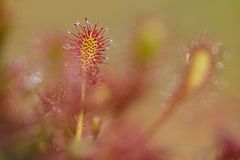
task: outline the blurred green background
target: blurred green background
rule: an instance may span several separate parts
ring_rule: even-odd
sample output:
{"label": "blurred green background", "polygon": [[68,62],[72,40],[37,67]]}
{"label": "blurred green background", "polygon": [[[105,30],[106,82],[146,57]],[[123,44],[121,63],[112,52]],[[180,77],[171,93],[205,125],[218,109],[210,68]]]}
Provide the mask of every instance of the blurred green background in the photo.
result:
{"label": "blurred green background", "polygon": [[6,2],[11,12],[13,21],[12,30],[8,41],[6,50],[9,55],[20,55],[30,51],[32,42],[36,36],[42,33],[59,31],[64,33],[71,28],[72,24],[77,21],[82,21],[87,16],[92,21],[99,17],[102,21],[102,24],[109,28],[110,35],[114,41],[111,52],[113,57],[124,49],[123,42],[131,37],[129,30],[135,23],[135,19],[140,15],[153,15],[159,17],[167,27],[170,33],[170,38],[174,39],[174,44],[169,44],[170,46],[175,47],[180,51],[189,41],[205,31],[224,44],[226,54],[223,59],[224,69],[221,74],[224,78],[225,82],[228,86],[229,91],[240,96],[239,88],[240,90],[240,75],[238,70],[240,66],[240,54],[239,56],[240,47],[239,43],[240,39],[240,1],[238,0],[150,0],[146,1],[142,0],[97,0],[95,1],[89,0],[8,0]]}

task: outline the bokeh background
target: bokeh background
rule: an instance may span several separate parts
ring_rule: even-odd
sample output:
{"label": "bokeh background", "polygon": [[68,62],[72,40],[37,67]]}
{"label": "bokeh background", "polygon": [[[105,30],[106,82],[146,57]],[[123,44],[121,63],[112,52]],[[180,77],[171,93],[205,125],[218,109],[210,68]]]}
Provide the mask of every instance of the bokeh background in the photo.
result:
{"label": "bokeh background", "polygon": [[174,146],[178,152],[174,153],[181,159],[210,159],[212,146],[212,137],[216,135],[216,131],[223,128],[237,135],[240,133],[240,76],[239,72],[240,64],[239,62],[240,58],[240,19],[240,1],[238,0],[175,0],[150,0],[146,1],[142,0],[84,0],[6,0],[5,2],[10,11],[12,22],[9,36],[4,50],[7,54],[7,57],[30,55],[38,35],[54,32],[66,33],[76,21],[83,21],[84,17],[88,17],[90,21],[100,18],[103,25],[109,28],[109,34],[113,41],[110,52],[110,58],[109,62],[111,67],[121,68],[123,64],[120,60],[125,60],[121,56],[126,53],[128,49],[128,45],[137,26],[137,19],[142,16],[153,16],[158,18],[164,25],[168,32],[168,40],[167,44],[168,52],[168,58],[166,67],[171,67],[169,73],[160,78],[159,86],[156,86],[147,97],[143,99],[135,105],[139,108],[138,113],[134,114],[135,118],[141,123],[151,124],[157,116],[162,105],[160,101],[168,94],[167,89],[174,81],[175,74],[179,71],[178,67],[182,63],[183,49],[188,43],[198,35],[202,33],[207,33],[223,44],[224,53],[221,62],[224,67],[217,75],[217,81],[211,86],[200,91],[184,103],[180,109],[166,127],[161,130],[155,140],[163,145],[170,147]]}
{"label": "bokeh background", "polygon": [[230,91],[239,94],[238,91],[240,88],[240,74],[236,74],[239,67],[239,55],[240,45],[239,47],[240,33],[239,29],[240,25],[239,17],[240,15],[240,2],[237,0],[210,0],[212,1],[204,0],[200,1],[196,0],[184,0],[180,1],[176,0],[155,0],[141,1],[133,0],[129,1],[125,0],[117,1],[106,0],[96,1],[68,0],[43,0],[39,1],[25,0],[8,0],[6,1],[13,15],[14,22],[7,49],[10,54],[22,54],[28,51],[29,44],[36,35],[49,31],[61,31],[63,32],[69,29],[74,22],[83,20],[83,18],[87,16],[90,20],[101,19],[104,25],[108,27],[111,37],[116,43],[111,52],[120,52],[125,46],[120,44],[129,38],[129,29],[133,26],[135,21],[138,16],[144,14],[158,16],[164,22],[175,39],[173,46],[180,48],[188,41],[197,34],[207,31],[209,33],[213,34],[223,42],[230,57],[229,60],[223,59],[225,68],[223,72],[225,79],[229,86]]}

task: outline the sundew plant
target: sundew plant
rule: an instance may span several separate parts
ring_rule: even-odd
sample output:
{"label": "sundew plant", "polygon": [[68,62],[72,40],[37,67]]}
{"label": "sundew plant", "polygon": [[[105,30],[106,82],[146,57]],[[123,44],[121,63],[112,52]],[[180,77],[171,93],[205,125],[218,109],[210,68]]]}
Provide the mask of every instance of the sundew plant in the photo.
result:
{"label": "sundew plant", "polygon": [[[116,2],[121,12],[110,7],[116,5],[109,2],[94,3],[90,2],[58,2],[60,8],[64,7],[64,10],[59,11],[56,3],[49,2],[45,6],[45,1],[37,2],[38,8],[32,2],[11,0],[7,2],[0,0],[0,160],[236,160],[240,159],[240,150],[239,95],[236,83],[239,79],[237,68],[232,67],[236,59],[239,68],[237,55],[231,52],[237,51],[236,44],[238,40],[223,31],[221,27],[232,27],[222,23],[206,31],[205,26],[214,26],[212,21],[208,21],[204,15],[195,14],[206,6],[207,17],[211,19],[213,3],[217,12],[216,17],[221,17],[220,10],[232,6],[227,22],[240,26],[235,20],[240,14],[236,5],[226,2],[203,2],[193,11],[193,5],[190,0],[186,0],[186,6],[179,13],[173,7],[181,8],[178,1],[168,2],[141,2],[144,4],[133,3],[136,8],[145,8],[146,12],[139,12],[130,7],[133,2],[126,2],[123,8],[120,2]],[[32,17],[34,22],[31,26],[26,24]],[[38,31],[31,32],[34,25],[39,27]],[[37,15],[39,8],[41,15],[49,15],[43,18]],[[161,5],[166,7],[159,11],[156,7]],[[103,8],[108,5],[111,12]],[[239,32],[233,31],[238,38]],[[29,4],[31,10],[24,4]],[[27,8],[21,11],[21,6]],[[231,81],[231,75],[236,76]],[[131,11],[125,7],[129,6]]]}

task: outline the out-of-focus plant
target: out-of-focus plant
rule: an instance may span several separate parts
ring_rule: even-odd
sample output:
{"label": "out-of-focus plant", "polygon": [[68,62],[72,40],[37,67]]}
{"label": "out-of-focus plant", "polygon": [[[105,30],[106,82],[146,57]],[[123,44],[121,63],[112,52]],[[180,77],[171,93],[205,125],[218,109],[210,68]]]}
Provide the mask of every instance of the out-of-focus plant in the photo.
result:
{"label": "out-of-focus plant", "polygon": [[[3,72],[3,62],[4,54],[2,52],[5,40],[10,26],[10,17],[8,13],[7,14],[7,10],[3,4],[2,0],[1,2],[0,0],[0,74],[2,78],[0,79],[4,79]],[[0,86],[0,90],[4,87],[2,86],[1,88]]]}
{"label": "out-of-focus plant", "polygon": [[6,36],[9,29],[10,18],[4,6],[2,1],[0,1],[0,51],[1,51],[3,46],[4,40]]}
{"label": "out-of-focus plant", "polygon": [[133,56],[131,60],[134,61],[135,65],[139,65],[143,67],[147,67],[151,62],[157,62],[153,59],[158,58],[159,58],[159,55],[163,50],[166,44],[167,35],[167,31],[164,25],[155,18],[148,18],[146,19],[140,20],[140,21],[137,28],[136,29],[133,44],[134,52]]}
{"label": "out-of-focus plant", "polygon": [[219,155],[217,156],[217,160],[224,160],[239,159],[240,155],[240,148],[239,141],[237,137],[234,137],[229,135],[225,135],[225,136],[218,138],[220,139],[219,142]]}
{"label": "out-of-focus plant", "polygon": [[4,123],[4,119],[1,118],[4,114],[3,107],[3,101],[5,97],[5,93],[4,92],[6,89],[6,85],[5,85],[7,82],[6,75],[4,71],[6,68],[5,63],[3,59],[4,59],[3,49],[4,43],[6,39],[6,36],[8,32],[10,24],[10,18],[8,14],[7,13],[7,8],[6,10],[5,6],[1,0],[0,2],[0,78],[0,82],[2,85],[0,86],[0,123]]}
{"label": "out-of-focus plant", "polygon": [[168,101],[168,103],[166,106],[166,110],[153,125],[148,131],[150,135],[154,134],[157,130],[159,130],[164,123],[171,117],[172,113],[176,110],[179,105],[180,102],[185,99],[188,95],[197,90],[206,84],[206,83],[216,72],[216,65],[219,60],[220,54],[220,45],[212,40],[210,40],[205,37],[200,37],[199,39],[192,42],[188,50],[186,50],[186,65],[183,72],[182,77],[175,91]]}

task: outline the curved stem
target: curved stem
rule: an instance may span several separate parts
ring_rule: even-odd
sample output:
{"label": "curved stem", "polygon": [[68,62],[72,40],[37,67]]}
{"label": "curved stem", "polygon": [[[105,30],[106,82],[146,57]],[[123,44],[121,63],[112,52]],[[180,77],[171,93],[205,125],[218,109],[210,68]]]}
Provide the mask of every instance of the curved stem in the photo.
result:
{"label": "curved stem", "polygon": [[183,84],[179,86],[179,87],[175,92],[168,102],[168,104],[166,106],[166,111],[153,123],[147,131],[147,134],[150,139],[156,132],[160,130],[163,125],[170,119],[173,114],[177,109],[179,105],[180,102],[186,97],[187,93],[187,89],[185,85]]}

